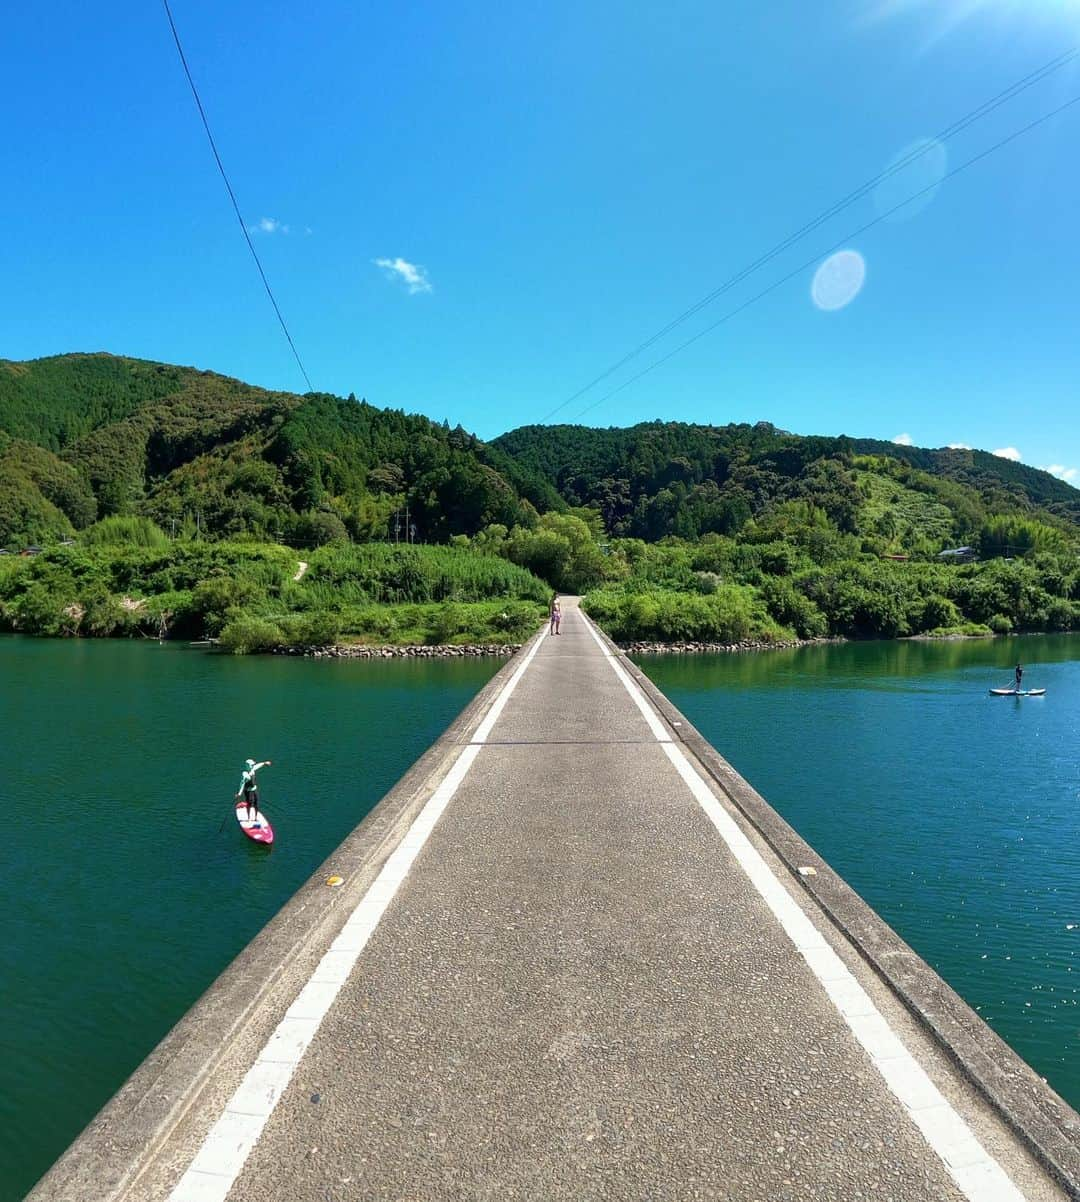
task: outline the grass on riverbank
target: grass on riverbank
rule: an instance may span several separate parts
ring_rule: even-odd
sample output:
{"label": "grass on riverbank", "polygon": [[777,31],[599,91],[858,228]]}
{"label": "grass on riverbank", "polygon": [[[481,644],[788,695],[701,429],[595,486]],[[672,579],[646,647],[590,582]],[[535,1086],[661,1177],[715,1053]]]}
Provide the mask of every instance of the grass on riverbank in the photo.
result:
{"label": "grass on riverbank", "polygon": [[496,600],[487,602],[446,602],[358,607],[348,607],[339,612],[323,610],[307,614],[290,613],[264,616],[246,615],[233,617],[220,631],[219,647],[237,654],[272,650],[287,646],[326,646],[337,644],[391,646],[503,644],[523,642],[534,633],[546,616],[547,608],[537,602]]}
{"label": "grass on riverbank", "polygon": [[150,531],[113,518],[103,533],[79,545],[59,546],[30,557],[0,557],[0,630],[55,636],[145,636],[218,639],[231,650],[242,652],[300,643],[324,645],[340,640],[398,644],[517,642],[536,629],[545,614],[550,588],[532,573],[501,558],[450,547],[368,545],[324,547],[306,554],[307,571],[296,581],[299,564],[296,552],[274,544],[170,540],[155,528]]}

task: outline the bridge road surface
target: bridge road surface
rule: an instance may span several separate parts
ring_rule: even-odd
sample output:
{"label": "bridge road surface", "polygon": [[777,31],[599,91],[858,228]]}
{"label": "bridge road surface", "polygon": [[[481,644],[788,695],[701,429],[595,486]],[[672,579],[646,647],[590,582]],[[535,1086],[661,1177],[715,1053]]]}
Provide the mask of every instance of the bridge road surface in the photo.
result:
{"label": "bridge road surface", "polygon": [[[733,851],[705,807],[728,813],[718,789],[678,746],[647,700],[638,705],[600,639],[571,601],[559,636],[543,636],[496,720],[473,734],[473,760],[375,926],[285,1083],[242,1086],[206,1143],[202,1137],[222,1109],[196,1104],[191,1148],[159,1158],[169,1172],[145,1175],[132,1197],[189,1202],[464,1202],[468,1200],[818,1200],[894,1202],[1039,1202],[1064,1196],[947,1064],[755,835]],[[828,992],[829,983],[854,1018],[848,1021]],[[905,1045],[927,1067],[934,1085],[907,1056]],[[851,964],[863,988],[834,968]],[[773,906],[752,881],[764,875]],[[808,953],[798,951],[775,908]]]}

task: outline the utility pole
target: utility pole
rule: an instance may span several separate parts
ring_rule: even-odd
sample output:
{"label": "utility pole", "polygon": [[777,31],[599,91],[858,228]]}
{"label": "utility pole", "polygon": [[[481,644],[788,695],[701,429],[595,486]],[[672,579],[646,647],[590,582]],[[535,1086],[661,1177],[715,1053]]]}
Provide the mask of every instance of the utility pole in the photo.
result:
{"label": "utility pole", "polygon": [[405,521],[406,539],[407,543],[412,543],[409,515],[409,508],[408,503],[406,500],[405,513]]}

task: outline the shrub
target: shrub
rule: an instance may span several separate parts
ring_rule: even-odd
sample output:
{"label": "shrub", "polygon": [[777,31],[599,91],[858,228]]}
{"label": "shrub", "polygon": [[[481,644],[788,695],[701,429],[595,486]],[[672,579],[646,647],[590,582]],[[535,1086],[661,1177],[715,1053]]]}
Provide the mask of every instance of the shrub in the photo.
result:
{"label": "shrub", "polygon": [[535,603],[524,601],[509,602],[495,614],[491,621],[491,626],[494,631],[508,637],[513,641],[522,641],[534,633],[538,622],[538,607]]}
{"label": "shrub", "polygon": [[1048,604],[1045,611],[1046,615],[1045,624],[1048,629],[1065,631],[1074,629],[1080,626],[1080,606],[1067,600],[1061,599],[1053,599]]}
{"label": "shrub", "polygon": [[606,577],[607,565],[587,522],[580,517],[567,514],[548,513],[542,516],[534,529],[515,525],[505,549],[508,557],[562,592],[576,593],[596,586]]}
{"label": "shrub", "polygon": [[211,637],[222,632],[231,609],[251,606],[265,599],[265,593],[252,581],[224,575],[219,575],[199,582],[192,594],[189,613],[196,618],[201,618],[206,635]]}
{"label": "shrub", "polygon": [[456,604],[450,603],[442,606],[435,616],[431,629],[431,641],[441,644],[452,642],[455,637],[463,633],[467,628],[466,615]]}
{"label": "shrub", "polygon": [[940,638],[961,636],[970,637],[986,637],[992,633],[989,627],[985,624],[969,622],[961,622],[953,626],[935,628],[925,632],[929,637]]}
{"label": "shrub", "polygon": [[456,547],[370,545],[320,548],[311,555],[309,571],[295,588],[298,595],[318,596],[318,608],[326,608],[331,597],[340,602],[376,602],[393,604],[444,600],[479,601],[499,597],[545,601],[551,590],[530,572],[502,558]]}
{"label": "shrub", "polygon": [[932,595],[923,601],[920,613],[916,622],[916,629],[920,631],[931,631],[936,629],[951,628],[958,626],[962,620],[960,613],[956,605],[950,599],[937,595]]}
{"label": "shrub", "polygon": [[1009,634],[1013,628],[1013,622],[1009,617],[1001,613],[996,613],[989,618],[986,624],[993,633],[998,634]]}
{"label": "shrub", "polygon": [[80,542],[86,546],[125,546],[156,548],[165,548],[170,544],[167,536],[150,518],[131,516],[110,516],[85,529],[80,536]]}
{"label": "shrub", "polygon": [[80,628],[87,633],[96,636],[109,636],[125,623],[127,615],[119,599],[98,586],[92,588],[79,598],[84,611]]}
{"label": "shrub", "polygon": [[[391,641],[397,634],[401,626],[398,612],[391,608],[369,607],[358,612],[354,628],[357,632],[372,634],[384,640]],[[407,610],[411,607],[401,607]]]}
{"label": "shrub", "polygon": [[341,630],[340,619],[338,615],[324,611],[316,611],[300,617],[289,631],[290,639],[305,646],[330,646],[338,640]]}
{"label": "shrub", "polygon": [[222,650],[239,655],[271,650],[284,644],[284,634],[279,626],[269,620],[247,615],[240,615],[230,619],[222,629],[219,638],[219,645]]}
{"label": "shrub", "polygon": [[802,593],[788,580],[770,576],[763,581],[760,592],[770,614],[781,624],[792,628],[800,639],[820,638],[828,633],[828,625],[825,616],[814,602]]}
{"label": "shrub", "polygon": [[798,548],[790,543],[782,542],[772,542],[761,545],[758,549],[761,571],[772,576],[784,576],[792,574],[798,567],[803,566],[801,561],[803,557],[799,554]]}
{"label": "shrub", "polygon": [[753,590],[742,586],[723,585],[711,596],[659,590],[630,594],[598,591],[587,595],[582,606],[617,641],[699,641],[734,643],[748,638],[779,639],[789,635],[756,602]]}
{"label": "shrub", "polygon": [[16,599],[10,608],[12,624],[17,631],[40,635],[58,635],[70,628],[70,617],[64,612],[73,600],[39,582],[34,582],[21,596]]}
{"label": "shrub", "polygon": [[326,511],[317,511],[303,515],[297,519],[292,531],[294,539],[301,545],[319,547],[331,544],[348,544],[350,540],[347,529],[341,519],[334,513]]}

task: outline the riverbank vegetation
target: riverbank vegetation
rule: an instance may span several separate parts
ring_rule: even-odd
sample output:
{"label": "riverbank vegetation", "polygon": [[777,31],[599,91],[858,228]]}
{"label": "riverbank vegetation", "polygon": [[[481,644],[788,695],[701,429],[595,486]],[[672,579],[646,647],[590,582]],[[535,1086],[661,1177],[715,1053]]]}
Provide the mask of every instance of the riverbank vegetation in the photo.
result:
{"label": "riverbank vegetation", "polygon": [[207,372],[103,355],[78,355],[0,365],[0,548],[22,554],[0,555],[0,629],[43,634],[137,634],[216,639],[235,652],[348,639],[402,643],[518,641],[540,624],[551,590],[585,594],[585,608],[619,641],[771,642],[799,638],[979,634],[1080,628],[1080,491],[1044,472],[979,451],[905,447],[869,440],[797,436],[766,423],[711,426],[656,421],[625,429],[525,426],[487,444],[461,428],[346,398],[268,392]]}
{"label": "riverbank vegetation", "polygon": [[784,641],[797,638],[976,634],[1080,629],[1080,492],[1050,475],[978,451],[932,451],[855,439],[799,438],[768,425],[700,427],[676,423],[649,423],[629,429],[590,430],[579,427],[526,427],[495,441],[559,489],[573,516],[594,512],[603,531],[603,559],[586,564],[576,583],[586,594],[584,607],[619,641]]}
{"label": "riverbank vegetation", "polygon": [[450,547],[330,546],[312,551],[304,562],[289,548],[252,542],[171,539],[146,519],[112,518],[88,529],[78,544],[50,548],[36,555],[0,557],[0,629],[43,635],[138,636],[218,639],[225,649],[242,652],[299,644],[326,645],[339,640],[399,644],[517,642],[533,632],[545,615],[549,589],[538,577],[504,559]]}
{"label": "riverbank vegetation", "polygon": [[825,557],[819,563],[787,542],[749,543],[708,536],[696,545],[672,541],[657,546],[614,544],[612,553],[627,559],[627,577],[589,591],[583,605],[617,640],[737,642],[746,639],[769,642],[826,637],[891,638],[915,635],[943,636],[1080,629],[1080,574],[1075,554],[1041,553],[1022,560],[999,558],[968,564],[886,561],[863,555]]}

